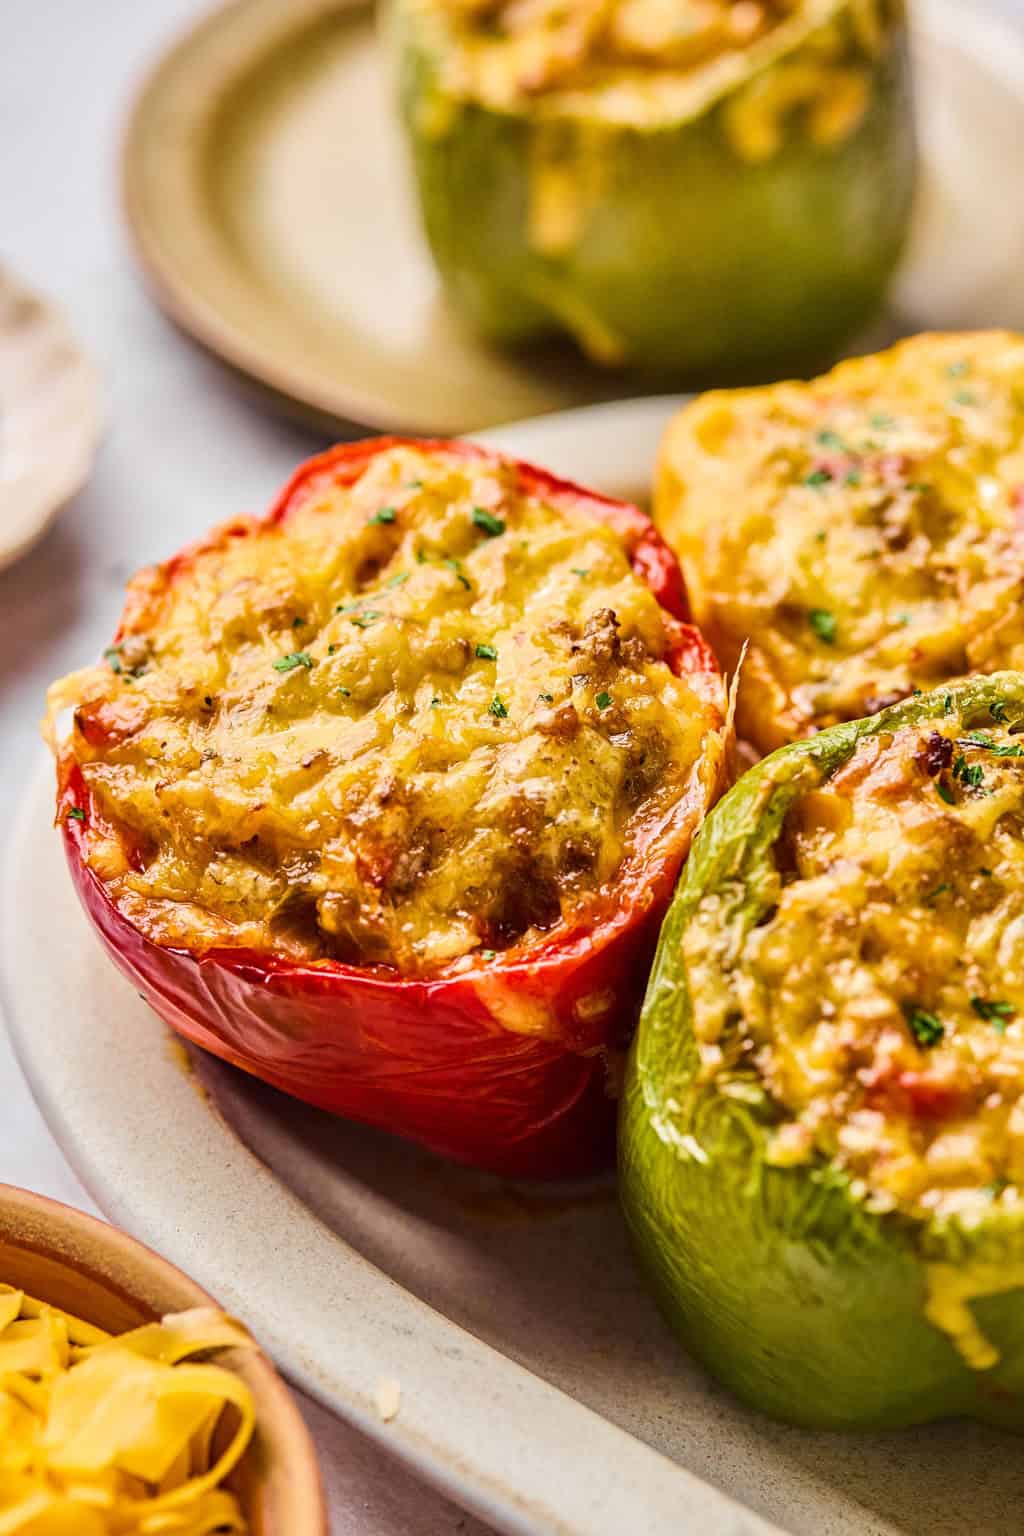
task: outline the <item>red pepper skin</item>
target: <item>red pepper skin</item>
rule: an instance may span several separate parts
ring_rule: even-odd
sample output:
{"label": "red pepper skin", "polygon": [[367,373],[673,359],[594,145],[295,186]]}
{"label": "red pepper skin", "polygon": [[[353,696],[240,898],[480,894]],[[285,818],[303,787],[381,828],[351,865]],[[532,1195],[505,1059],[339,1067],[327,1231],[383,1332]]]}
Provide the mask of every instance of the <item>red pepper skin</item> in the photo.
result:
{"label": "red pepper skin", "polygon": [[[167,1024],[198,1045],[294,1096],[330,1111],[396,1132],[453,1159],[511,1177],[571,1177],[595,1170],[611,1162],[616,1104],[610,1091],[608,1050],[626,1045],[634,1026],[657,934],[689,842],[705,808],[703,791],[692,795],[670,857],[641,856],[625,873],[614,897],[583,930],[556,932],[549,941],[429,979],[403,978],[385,967],[359,967],[331,961],[300,964],[250,949],[222,948],[198,952],[158,945],[119,910],[87,859],[96,836],[121,835],[103,817],[72,757],[66,753],[59,762],[57,816],[77,894],[115,963]],[[521,489],[563,506],[579,507],[622,532],[634,566],[679,625],[669,659],[676,672],[691,674],[714,729],[724,718],[724,689],[714,656],[698,632],[686,623],[686,598],[678,563],[644,514],[634,507],[601,498],[526,465],[518,465]],[[357,479],[373,456],[395,446],[419,446],[462,456],[493,457],[471,444],[388,438],[339,446],[301,466],[267,516],[275,523],[321,484],[347,485]],[[165,578],[186,570],[203,547],[258,530],[261,520],[239,520],[179,554],[164,567]]]}

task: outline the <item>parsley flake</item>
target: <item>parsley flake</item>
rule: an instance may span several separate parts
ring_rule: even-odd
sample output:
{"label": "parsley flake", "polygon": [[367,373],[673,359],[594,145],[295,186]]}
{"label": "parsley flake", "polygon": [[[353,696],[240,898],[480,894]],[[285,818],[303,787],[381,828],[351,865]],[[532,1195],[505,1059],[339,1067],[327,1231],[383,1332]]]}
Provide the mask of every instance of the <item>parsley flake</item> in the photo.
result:
{"label": "parsley flake", "polygon": [[344,686],[339,686],[338,693],[344,697],[350,697],[350,689]]}
{"label": "parsley flake", "polygon": [[909,1027],[919,1045],[924,1049],[934,1048],[944,1036],[945,1026],[935,1015],[915,1006],[908,1010],[907,1018]]}
{"label": "parsley flake", "polygon": [[953,403],[957,405],[968,407],[973,406],[977,404],[977,396],[973,391],[967,390],[960,390],[955,393],[953,397]]}
{"label": "parsley flake", "polygon": [[116,674],[122,674],[123,668],[119,646],[108,647],[104,652],[104,657],[111,669]]}
{"label": "parsley flake", "polygon": [[471,590],[471,583],[462,570],[460,562],[454,558],[448,557],[443,560],[443,564],[456,575],[459,581],[466,590]]}
{"label": "parsley flake", "polygon": [[368,519],[368,524],[393,524],[397,518],[397,513],[395,508],[391,506],[383,506],[375,511]]}
{"label": "parsley flake", "polygon": [[1006,1001],[998,1000],[987,1000],[977,996],[971,996],[970,1001],[971,1007],[980,1019],[993,1025],[999,1033],[1005,1032],[1007,1021],[1015,1016],[1016,1010],[1013,1004]]}
{"label": "parsley flake", "polygon": [[832,448],[841,451],[845,451],[845,445],[843,439],[833,430],[827,429],[818,432],[816,436],[816,440],[820,445]]}
{"label": "parsley flake", "polygon": [[508,714],[507,708],[500,696],[495,695],[488,707],[488,712],[493,716],[500,719],[507,718]]}
{"label": "parsley flake", "polygon": [[612,697],[608,692],[602,691],[596,695],[595,703],[599,711],[605,711],[612,703]]}
{"label": "parsley flake", "polygon": [[953,700],[952,695],[947,693],[944,697],[943,704],[943,712],[945,716],[951,715],[953,708]]}
{"label": "parsley flake", "polygon": [[1006,707],[1005,701],[997,700],[989,706],[989,713],[993,720],[1000,724],[1007,724]]}
{"label": "parsley flake", "polygon": [[893,417],[885,413],[873,413],[869,419],[871,428],[876,431],[883,432],[891,430],[896,426],[896,422]]}
{"label": "parsley flake", "polygon": [[960,378],[966,376],[970,371],[970,362],[966,359],[959,359],[949,365],[946,371],[949,378]]}
{"label": "parsley flake", "polygon": [[273,662],[274,669],[282,673],[286,673],[300,667],[311,670],[314,664],[313,658],[306,651],[296,651],[279,658]]}
{"label": "parsley flake", "polygon": [[951,789],[939,779],[936,783],[936,790],[940,798],[948,805],[956,805],[955,797]]}
{"label": "parsley flake", "polygon": [[924,896],[923,900],[926,905],[930,905],[942,895],[951,891],[953,887],[947,882],[942,882],[931,891]]}
{"label": "parsley flake", "polygon": [[86,820],[85,811],[81,808],[76,806],[69,809],[66,814],[67,818],[82,822]]}
{"label": "parsley flake", "polygon": [[814,470],[806,476],[803,482],[805,486],[813,488],[819,488],[832,482],[833,476],[830,470],[821,467]]}
{"label": "parsley flake", "polygon": [[496,958],[496,951],[492,949],[485,949],[480,951],[481,958],[487,960],[492,960]]}
{"label": "parsley flake", "polygon": [[823,643],[831,645],[835,643],[837,628],[837,622],[834,615],[827,610],[816,608],[808,611],[808,622],[813,631]]}
{"label": "parsley flake", "polygon": [[549,693],[543,692],[538,695],[538,700],[548,703],[554,703],[554,696]]}
{"label": "parsley flake", "polygon": [[477,659],[496,661],[498,653],[495,647],[489,644],[477,644],[475,648],[475,655]]}
{"label": "parsley flake", "polygon": [[472,520],[475,526],[482,530],[489,537],[496,537],[506,532],[506,525],[505,521],[482,507],[474,506],[472,513]]}
{"label": "parsley flake", "polygon": [[862,482],[862,476],[859,470],[853,469],[848,471],[844,478],[844,483],[849,486],[854,487],[860,486]]}
{"label": "parsley flake", "polygon": [[585,568],[571,568],[571,573],[582,579],[588,578],[590,570]]}
{"label": "parsley flake", "polygon": [[367,628],[384,616],[380,611],[369,610],[365,612],[352,615],[350,622],[360,628]]}
{"label": "parsley flake", "polygon": [[388,580],[385,586],[389,589],[393,589],[402,585],[408,580],[409,572],[401,572]]}
{"label": "parsley flake", "polygon": [[982,748],[996,757],[1007,758],[1019,758],[1024,757],[1024,747],[1017,743],[1009,744],[1003,744],[995,742],[983,732],[978,731],[968,733],[966,740],[972,744]]}

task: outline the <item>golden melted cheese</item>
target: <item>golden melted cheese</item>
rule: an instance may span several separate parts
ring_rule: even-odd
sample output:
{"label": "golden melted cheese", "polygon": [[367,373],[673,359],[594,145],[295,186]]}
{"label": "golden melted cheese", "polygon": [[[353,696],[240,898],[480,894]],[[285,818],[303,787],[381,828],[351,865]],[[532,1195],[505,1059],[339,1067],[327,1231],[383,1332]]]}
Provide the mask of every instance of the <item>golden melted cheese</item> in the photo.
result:
{"label": "golden melted cheese", "polygon": [[919,337],[878,356],[846,362],[820,380],[706,395],[676,418],[663,447],[656,517],[683,560],[696,613],[725,665],[734,665],[744,641],[751,646],[739,708],[739,730],[763,751],[837,721],[859,718],[911,693],[958,675],[1024,664],[1021,556],[1024,549],[1024,338],[1003,333]]}
{"label": "golden melted cheese", "polygon": [[403,0],[434,34],[444,92],[456,100],[476,101],[502,112],[529,110],[556,117],[596,115],[601,121],[641,126],[691,117],[756,76],[754,87],[739,100],[725,127],[737,151],[757,161],[777,152],[791,120],[824,145],[845,137],[860,122],[870,97],[870,65],[886,47],[903,15],[900,0]]}
{"label": "golden melted cheese", "polygon": [[824,784],[809,760],[770,870],[758,880],[759,921],[747,924],[741,937],[722,927],[720,895],[707,897],[686,940],[686,957],[706,1071],[728,1075],[753,1069],[782,1115],[771,1155],[780,1164],[801,1163],[820,1152],[859,1179],[874,1207],[948,1211],[979,1202],[1017,1202],[1024,1173],[1024,745],[998,722],[968,729],[952,710],[932,720],[865,739],[845,765]]}
{"label": "golden melted cheese", "polygon": [[704,774],[703,747],[720,716],[664,659],[679,630],[633,570],[622,536],[592,517],[520,492],[517,471],[496,461],[399,448],[377,456],[352,488],[317,487],[278,525],[229,528],[197,555],[137,577],[121,643],[105,662],[54,687],[52,710],[74,709],[70,751],[104,817],[135,839],[134,860],[115,838],[93,846],[92,863],[122,910],[161,944],[254,946],[292,957],[386,964],[411,974],[435,970],[472,953],[530,944],[606,900],[623,871],[677,836],[682,800]]}

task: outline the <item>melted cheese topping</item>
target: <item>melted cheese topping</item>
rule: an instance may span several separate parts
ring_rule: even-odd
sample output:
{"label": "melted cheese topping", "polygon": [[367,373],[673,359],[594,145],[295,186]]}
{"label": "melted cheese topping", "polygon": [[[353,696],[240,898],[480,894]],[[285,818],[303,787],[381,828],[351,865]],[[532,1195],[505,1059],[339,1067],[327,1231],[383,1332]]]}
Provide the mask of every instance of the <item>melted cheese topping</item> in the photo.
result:
{"label": "melted cheese topping", "polygon": [[763,751],[837,721],[859,718],[912,693],[961,674],[1024,665],[1021,553],[1024,536],[1024,338],[993,334],[920,337],[879,356],[846,362],[820,380],[704,396],[677,419],[664,445],[656,518],[683,559],[697,616],[725,664],[733,665],[745,641],[751,648],[739,715],[739,729]]}
{"label": "melted cheese topping", "polygon": [[875,1209],[899,1207],[934,1213],[1018,1200],[1024,1176],[1024,741],[990,718],[982,729],[966,725],[950,706],[950,714],[863,740],[849,761],[825,784],[810,761],[769,864],[750,879],[755,907],[738,927],[725,919],[727,893],[708,894],[685,940],[685,954],[705,1070],[727,1083],[753,1075],[781,1114],[771,1160],[791,1165],[822,1154],[853,1175]]}
{"label": "melted cheese topping", "polygon": [[674,676],[665,658],[679,630],[632,568],[623,537],[593,517],[520,493],[516,469],[496,461],[398,449],[377,456],[352,488],[315,485],[282,525],[229,528],[195,556],[136,578],[122,642],[102,664],[55,686],[51,708],[74,707],[74,729],[68,746],[104,819],[129,835],[91,842],[91,862],[121,909],[157,943],[248,946],[296,958],[386,964],[409,974],[435,970],[472,953],[529,945],[606,907],[626,870],[677,845],[686,795],[701,779],[703,746],[721,718],[692,681]]}
{"label": "melted cheese topping", "polygon": [[[559,117],[595,114],[601,121],[641,125],[698,115],[714,101],[761,75],[726,126],[737,150],[758,160],[779,149],[786,119],[798,119],[816,141],[828,144],[846,136],[860,121],[869,100],[868,66],[886,47],[903,12],[900,0],[405,0],[433,33],[444,92],[453,99],[481,102],[498,111],[539,110]],[[800,60],[784,62],[798,48]]]}

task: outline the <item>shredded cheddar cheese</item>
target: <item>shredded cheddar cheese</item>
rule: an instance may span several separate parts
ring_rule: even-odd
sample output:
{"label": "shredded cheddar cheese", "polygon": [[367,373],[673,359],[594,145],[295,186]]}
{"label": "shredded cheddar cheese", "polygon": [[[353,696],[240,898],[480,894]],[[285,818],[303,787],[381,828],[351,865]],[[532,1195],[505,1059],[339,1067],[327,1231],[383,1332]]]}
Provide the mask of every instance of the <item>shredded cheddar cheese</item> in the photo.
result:
{"label": "shredded cheddar cheese", "polygon": [[[213,1309],[197,1308],[115,1337],[7,1285],[0,1285],[0,1536],[211,1536],[215,1533],[245,1533],[248,1527],[234,1494],[222,1485],[247,1448],[255,1426],[250,1389],[235,1373],[204,1360],[208,1352],[252,1345],[242,1326]],[[222,1448],[214,1441],[224,1411],[230,1404],[238,1423]]]}

